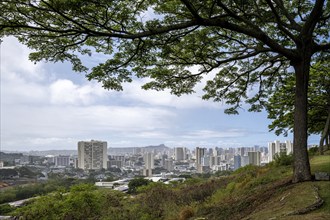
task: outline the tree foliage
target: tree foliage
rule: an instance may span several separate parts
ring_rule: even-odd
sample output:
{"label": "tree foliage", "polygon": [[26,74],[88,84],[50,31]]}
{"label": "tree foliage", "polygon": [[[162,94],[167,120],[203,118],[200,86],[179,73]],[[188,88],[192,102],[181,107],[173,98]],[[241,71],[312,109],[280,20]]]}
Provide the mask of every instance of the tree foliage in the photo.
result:
{"label": "tree foliage", "polygon": [[[330,113],[330,64],[328,59],[327,61],[319,62],[311,67],[310,76],[308,96],[309,101],[308,114],[308,134],[321,134],[325,128],[327,119]],[[287,136],[288,132],[293,132],[294,120],[293,121],[294,107],[294,100],[295,80],[294,75],[289,75],[281,82],[283,83],[274,93],[269,99],[267,104],[268,118],[273,120],[271,125],[269,125],[269,129],[278,135],[283,134]]]}
{"label": "tree foliage", "polygon": [[[142,88],[161,90],[168,88],[175,95],[188,94],[193,93],[195,85],[208,75],[209,79],[205,85],[203,98],[226,103],[230,106],[225,112],[237,114],[243,102],[250,103],[250,111],[260,111],[267,100],[268,94],[273,92],[290,70],[296,74],[294,142],[294,181],[311,180],[307,150],[307,94],[310,64],[315,58],[327,56],[330,49],[329,30],[330,4],[328,0],[294,0],[290,1],[276,0],[209,0],[203,1],[171,0],[167,1],[155,0],[144,1],[72,0],[1,0],[0,5],[0,35],[14,35],[24,44],[36,51],[30,54],[30,59],[37,62],[43,60],[54,62],[71,61],[74,71],[87,71],[87,79],[100,81],[106,89],[122,90],[122,84],[131,81],[137,77],[149,80]],[[97,53],[105,55],[105,61],[89,69],[82,61],[82,57]]]}
{"label": "tree foliage", "polygon": [[[145,189],[145,191],[133,196],[111,189],[101,189],[87,184],[71,187],[70,192],[59,191],[43,196],[31,201],[23,207],[19,208],[14,211],[13,215],[20,219],[64,219],[68,220],[75,219],[95,219],[106,220],[111,219],[122,220],[153,219],[201,219],[205,218],[210,219],[243,219],[248,217],[253,211],[270,198],[277,192],[287,189],[289,182],[288,177],[292,171],[286,166],[267,166],[261,167],[249,165],[239,169],[230,175],[220,178],[200,179],[196,182],[184,182],[175,187],[161,183],[149,184]],[[284,160],[282,158],[282,162],[287,161],[288,157]]]}
{"label": "tree foliage", "polygon": [[46,181],[48,182],[41,183],[37,183],[21,185],[14,186],[8,189],[2,190],[0,190],[0,204],[11,202],[19,200],[25,199],[42,195],[59,190],[59,189],[68,190],[71,186],[79,184],[84,183],[87,181],[85,180],[80,180],[63,178],[59,178],[57,179],[53,179]]}
{"label": "tree foliage", "polygon": [[138,187],[145,186],[152,182],[151,181],[143,178],[141,177],[139,178],[135,178],[131,180],[130,181],[128,185],[128,193],[129,193],[133,194],[137,192]]}
{"label": "tree foliage", "polygon": [[[299,59],[296,49],[305,31],[313,31],[314,54],[329,49],[328,35],[330,7],[328,1],[317,1],[313,3],[309,1],[212,1],[123,1],[45,0],[38,1],[30,0],[1,1],[1,13],[0,28],[2,35],[15,35],[23,43],[36,50],[29,56],[32,61],[45,60],[55,62],[69,60],[76,71],[89,71],[86,77],[102,82],[105,88],[118,90],[122,90],[122,83],[131,81],[134,73],[139,77],[147,77],[153,79],[143,88],[160,90],[168,88],[176,95],[193,92],[194,85],[201,80],[203,75],[214,71],[215,77],[207,82],[204,98],[219,101],[224,101],[234,107],[232,113],[245,100],[253,105],[251,110],[259,110],[267,95],[266,90],[274,88],[282,74],[286,73],[291,61]],[[81,60],[82,56],[87,55],[91,56],[94,52],[108,55],[106,61],[89,69]],[[248,92],[256,84],[259,88],[258,92],[250,98]],[[196,73],[188,68],[198,65],[199,69]],[[311,12],[316,10],[321,10],[312,18]]]}
{"label": "tree foliage", "polygon": [[285,166],[292,165],[293,163],[293,159],[292,154],[280,153],[278,153],[274,155],[274,162],[276,166]]}

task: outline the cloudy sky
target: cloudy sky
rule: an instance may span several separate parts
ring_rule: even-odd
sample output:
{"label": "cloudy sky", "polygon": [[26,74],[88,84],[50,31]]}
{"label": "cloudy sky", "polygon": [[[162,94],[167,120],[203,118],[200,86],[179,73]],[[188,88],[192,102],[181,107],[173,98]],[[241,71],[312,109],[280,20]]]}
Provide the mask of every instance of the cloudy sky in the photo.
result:
{"label": "cloudy sky", "polygon": [[[18,43],[15,38],[4,38],[1,48],[1,150],[10,151],[14,150],[21,151],[55,149],[76,149],[78,140],[102,140],[107,141],[109,147],[131,147],[164,144],[170,147],[183,146],[191,148],[198,146],[209,147],[234,147],[259,145],[266,146],[269,141],[291,139],[292,137],[278,137],[268,131],[267,125],[270,123],[265,112],[261,113],[251,113],[241,109],[240,115],[227,115],[223,113],[224,107],[221,103],[216,103],[202,100],[201,84],[196,87],[197,92],[188,96],[176,97],[167,92],[145,91],[140,88],[144,80],[138,81],[125,85],[123,92],[118,92],[105,90],[96,82],[86,80],[83,73],[72,72],[70,64],[66,63],[48,63],[42,62],[35,64],[28,60],[29,49]],[[91,57],[88,63],[98,62],[102,57]],[[309,142],[314,144],[318,141],[317,137],[311,137]]]}

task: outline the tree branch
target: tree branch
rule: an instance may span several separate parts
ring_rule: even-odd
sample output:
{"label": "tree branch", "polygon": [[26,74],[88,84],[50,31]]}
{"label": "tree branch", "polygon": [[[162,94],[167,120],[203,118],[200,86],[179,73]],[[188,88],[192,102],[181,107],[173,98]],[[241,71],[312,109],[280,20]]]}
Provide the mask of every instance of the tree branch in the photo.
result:
{"label": "tree branch", "polygon": [[293,50],[287,49],[282,46],[265,34],[260,28],[255,26],[255,25],[249,27],[237,25],[221,18],[215,17],[216,18],[208,19],[204,19],[203,21],[203,25],[207,26],[211,26],[224,28],[233,31],[244,34],[248,36],[252,37],[262,42],[271,48],[272,50],[285,56],[289,59],[292,60],[297,59],[297,55],[296,54]]}
{"label": "tree branch", "polygon": [[274,1],[277,5],[281,9],[283,13],[289,21],[291,25],[290,27],[295,30],[299,32],[300,32],[302,28],[295,20],[290,14],[285,7],[283,1],[281,0],[274,0]]}
{"label": "tree branch", "polygon": [[314,46],[314,52],[325,51],[329,51],[330,49],[330,43],[328,44],[323,44]]}
{"label": "tree branch", "polygon": [[191,2],[187,0],[181,0],[181,1],[187,8],[193,16],[195,19],[200,20],[201,20],[201,18],[198,13],[197,11]]}
{"label": "tree branch", "polygon": [[297,37],[290,33],[291,32],[287,30],[285,26],[287,25],[281,20],[279,15],[271,1],[272,0],[266,0],[267,3],[271,9],[276,19],[276,23],[278,24],[278,28],[286,35],[292,40],[296,43],[298,43],[298,41]]}
{"label": "tree branch", "polygon": [[315,4],[310,14],[302,28],[301,33],[301,35],[305,36],[307,35],[310,39],[311,37],[316,25],[322,15],[322,10],[325,0],[316,0],[315,3]]}

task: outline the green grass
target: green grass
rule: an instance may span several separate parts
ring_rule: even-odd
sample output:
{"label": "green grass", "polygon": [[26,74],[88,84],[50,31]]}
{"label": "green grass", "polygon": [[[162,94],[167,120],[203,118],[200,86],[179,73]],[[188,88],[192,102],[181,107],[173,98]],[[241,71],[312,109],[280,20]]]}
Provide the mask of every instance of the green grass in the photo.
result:
{"label": "green grass", "polygon": [[[298,220],[323,219],[330,219],[330,181],[313,181],[296,184],[293,184],[286,187],[280,188],[273,194],[269,200],[262,204],[257,207],[256,210],[244,219],[250,219],[248,220],[259,219],[278,219],[293,220],[300,219]],[[310,161],[312,173],[319,172],[326,172],[330,173],[330,155],[325,155],[313,156]],[[320,197],[324,200],[324,204],[318,209],[312,212],[302,215],[287,215],[287,213],[294,211],[299,210],[313,204],[316,200],[314,193],[314,187],[316,187],[320,190],[318,192]]]}
{"label": "green grass", "polygon": [[[161,184],[155,184],[149,185],[149,188],[134,197],[127,197],[125,200],[126,195],[118,194],[111,191],[104,191],[94,190],[90,193],[87,189],[82,200],[77,200],[77,196],[69,197],[73,200],[63,200],[55,199],[51,200],[53,204],[48,205],[44,202],[38,204],[36,203],[25,207],[25,213],[36,216],[40,215],[38,207],[44,207],[47,213],[55,212],[58,205],[65,204],[63,207],[69,207],[72,201],[80,204],[71,207],[73,211],[79,213],[83,211],[85,206],[91,206],[85,202],[92,198],[89,194],[94,193],[96,207],[101,209],[102,213],[97,214],[99,219],[109,219],[109,215],[116,219],[158,219],[169,220],[178,219],[182,220],[195,219],[221,220],[234,219],[280,219],[305,220],[330,219],[330,181],[312,181],[295,184],[291,184],[292,172],[292,166],[277,166],[273,163],[263,167],[259,167],[250,165],[242,168],[225,177],[216,177],[195,181],[188,181],[173,187]],[[330,155],[311,156],[311,168],[313,172],[330,171]],[[312,204],[316,201],[315,194],[315,185],[319,190],[319,195],[325,201],[322,207],[310,213],[303,215],[287,216],[288,213],[302,209]],[[66,209],[58,209],[56,215],[66,216],[68,214]],[[87,215],[83,215],[87,219]]]}
{"label": "green grass", "polygon": [[311,171],[314,175],[315,173],[316,172],[325,172],[330,173],[330,155],[320,155],[318,156],[313,156],[310,160],[311,167]]}

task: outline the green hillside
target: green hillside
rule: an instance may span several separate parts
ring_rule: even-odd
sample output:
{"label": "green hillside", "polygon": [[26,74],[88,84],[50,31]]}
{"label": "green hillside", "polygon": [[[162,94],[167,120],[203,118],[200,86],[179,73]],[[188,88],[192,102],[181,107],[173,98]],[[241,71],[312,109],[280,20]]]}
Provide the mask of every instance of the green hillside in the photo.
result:
{"label": "green hillside", "polygon": [[[232,220],[241,219],[330,219],[330,181],[317,181],[292,184],[291,180],[292,170],[290,165],[277,165],[291,162],[285,158],[284,163],[270,164],[264,167],[247,166],[240,169],[228,176],[212,177],[207,179],[197,178],[192,178],[183,183],[174,183],[170,185],[159,183],[151,183],[138,189],[137,194],[129,195],[111,190],[99,189],[89,185],[80,185],[72,187],[69,192],[63,191],[40,197],[26,206],[15,210],[12,214],[21,216],[25,219],[112,219],[116,220],[125,219],[161,219],[172,220],[177,219],[181,220],[190,219],[228,219]],[[330,155],[316,156],[311,158],[312,173],[321,171],[330,173]]]}
{"label": "green hillside", "polygon": [[[250,215],[246,219],[295,219],[309,220],[311,219],[315,220],[320,219],[330,219],[330,181],[315,181],[313,182],[309,182],[294,184],[280,190],[270,198],[270,200],[266,202],[259,207]],[[322,155],[320,156],[315,156],[311,158],[311,165],[312,173],[319,172],[325,172],[330,173],[330,155]],[[314,207],[312,206],[317,206],[323,202],[321,208]],[[316,210],[311,211],[312,208]]]}

